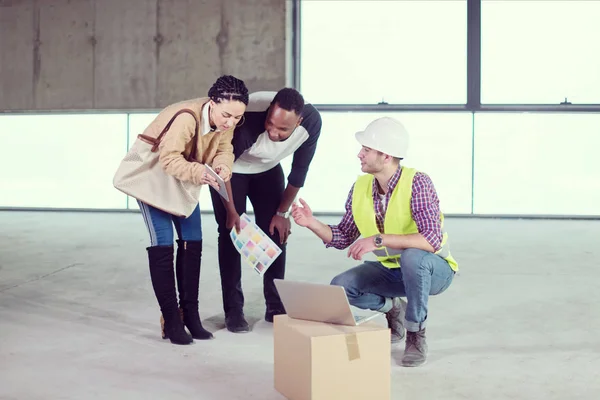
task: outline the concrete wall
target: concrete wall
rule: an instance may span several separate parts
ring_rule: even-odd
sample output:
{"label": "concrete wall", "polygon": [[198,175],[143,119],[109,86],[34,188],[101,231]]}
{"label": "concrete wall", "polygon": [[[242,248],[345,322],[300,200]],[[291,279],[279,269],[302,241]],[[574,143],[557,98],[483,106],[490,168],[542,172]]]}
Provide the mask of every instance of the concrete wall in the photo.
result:
{"label": "concrete wall", "polygon": [[176,101],[206,95],[211,84],[222,74],[232,74],[245,81],[250,90],[276,90],[287,84],[286,63],[290,39],[286,25],[292,2],[283,0],[20,0],[0,0],[0,111],[21,110],[157,109]]}

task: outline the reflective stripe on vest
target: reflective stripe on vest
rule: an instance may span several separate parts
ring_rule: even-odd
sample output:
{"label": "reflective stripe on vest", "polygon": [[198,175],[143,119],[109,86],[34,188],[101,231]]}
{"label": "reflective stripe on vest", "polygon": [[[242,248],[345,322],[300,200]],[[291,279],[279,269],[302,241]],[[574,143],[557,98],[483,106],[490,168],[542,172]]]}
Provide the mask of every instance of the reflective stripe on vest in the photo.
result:
{"label": "reflective stripe on vest", "polygon": [[[417,170],[403,166],[400,179],[390,197],[384,221],[384,233],[403,235],[418,233],[418,229],[412,215],[410,204],[412,196],[412,182]],[[353,217],[362,237],[369,237],[380,233],[376,221],[373,194],[373,175],[367,174],[359,177],[354,185],[352,203]],[[373,251],[379,261],[388,268],[400,268],[400,258],[402,250],[387,248],[380,248]],[[446,260],[454,271],[458,271],[458,266],[450,252],[448,244],[448,235],[444,228],[444,216],[440,212],[440,221],[442,229],[442,238],[441,249],[435,253]]]}

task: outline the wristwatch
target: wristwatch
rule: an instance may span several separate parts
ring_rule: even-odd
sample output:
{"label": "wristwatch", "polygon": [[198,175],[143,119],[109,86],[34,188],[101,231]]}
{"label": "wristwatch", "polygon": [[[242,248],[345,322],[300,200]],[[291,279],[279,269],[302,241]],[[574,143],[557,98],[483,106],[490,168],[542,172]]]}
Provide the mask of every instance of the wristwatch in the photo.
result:
{"label": "wristwatch", "polygon": [[288,213],[286,212],[281,212],[277,211],[276,214],[276,215],[284,218],[288,218]]}
{"label": "wristwatch", "polygon": [[374,243],[376,247],[382,247],[383,242],[383,238],[382,238],[381,234],[377,234],[374,238]]}

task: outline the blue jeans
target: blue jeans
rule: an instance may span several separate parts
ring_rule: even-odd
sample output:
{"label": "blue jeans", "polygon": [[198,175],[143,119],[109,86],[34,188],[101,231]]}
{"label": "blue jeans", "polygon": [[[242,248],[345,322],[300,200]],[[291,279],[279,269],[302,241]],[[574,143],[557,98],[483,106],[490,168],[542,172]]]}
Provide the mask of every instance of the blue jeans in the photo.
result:
{"label": "blue jeans", "polygon": [[402,251],[400,261],[401,268],[389,269],[379,262],[369,261],[335,276],[330,284],[344,287],[351,305],[363,309],[369,309],[385,312],[389,311],[393,297],[407,297],[407,306],[404,325],[408,331],[415,332],[425,329],[428,310],[428,299],[430,295],[437,295],[449,288],[455,273],[444,259],[432,253],[418,249],[411,248]]}
{"label": "blue jeans", "polygon": [[198,241],[202,240],[202,231],[199,204],[188,218],[178,217],[153,207],[138,200],[138,203],[148,230],[150,235],[151,246],[168,246],[174,244],[174,236],[173,225],[174,225],[179,239],[186,241]]}

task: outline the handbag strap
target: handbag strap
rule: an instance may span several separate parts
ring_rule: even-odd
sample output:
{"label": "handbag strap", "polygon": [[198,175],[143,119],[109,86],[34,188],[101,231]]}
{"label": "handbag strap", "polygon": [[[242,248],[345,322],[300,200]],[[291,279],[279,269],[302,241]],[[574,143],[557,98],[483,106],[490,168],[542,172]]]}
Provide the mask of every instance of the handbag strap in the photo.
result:
{"label": "handbag strap", "polygon": [[193,144],[188,161],[196,159],[197,143],[198,139],[199,123],[198,119],[195,113],[190,109],[181,109],[175,113],[175,114],[170,120],[162,131],[157,138],[154,138],[143,134],[139,134],[138,137],[148,143],[153,145],[151,151],[156,152],[163,137],[167,132],[170,128],[176,117],[183,113],[187,113],[191,114],[194,118],[196,122],[194,135],[192,139]]}

